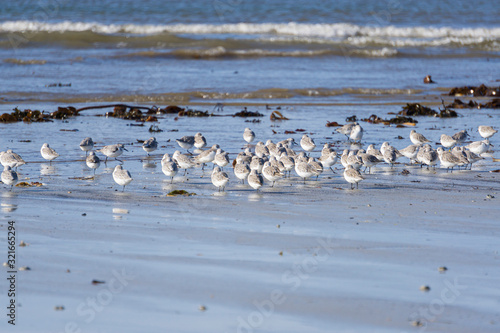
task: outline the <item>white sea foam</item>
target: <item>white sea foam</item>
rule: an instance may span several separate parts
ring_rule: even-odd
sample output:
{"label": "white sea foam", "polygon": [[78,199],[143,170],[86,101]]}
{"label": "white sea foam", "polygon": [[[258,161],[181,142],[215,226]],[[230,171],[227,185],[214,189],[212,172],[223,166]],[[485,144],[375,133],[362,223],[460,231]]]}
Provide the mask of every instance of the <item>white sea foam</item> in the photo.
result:
{"label": "white sea foam", "polygon": [[369,37],[382,37],[424,39],[450,38],[461,39],[472,39],[495,40],[500,39],[500,28],[462,28],[458,29],[449,27],[407,27],[385,26],[361,26],[347,23],[325,24],[285,23],[262,23],[258,24],[248,23],[224,24],[182,24],[164,25],[112,24],[108,25],[94,22],[73,22],[67,21],[55,23],[32,21],[7,21],[0,24],[0,32],[25,32],[29,31],[60,32],[73,31],[77,32],[88,31],[104,34],[126,33],[131,34],[156,34],[161,33],[184,34],[204,34],[264,35],[310,37],[330,38]]}

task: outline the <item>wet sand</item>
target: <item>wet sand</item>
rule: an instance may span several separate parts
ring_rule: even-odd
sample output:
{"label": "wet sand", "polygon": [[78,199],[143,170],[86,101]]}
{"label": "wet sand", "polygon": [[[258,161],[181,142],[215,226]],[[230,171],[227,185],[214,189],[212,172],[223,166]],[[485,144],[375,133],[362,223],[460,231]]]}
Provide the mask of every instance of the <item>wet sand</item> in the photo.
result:
{"label": "wet sand", "polygon": [[[295,177],[279,181],[273,189],[267,183],[258,194],[245,185],[239,185],[229,168],[231,180],[226,193],[219,193],[210,181],[209,173],[196,169],[185,179],[177,176],[172,186],[161,172],[159,163],[162,153],[178,149],[165,138],[179,137],[200,127],[210,141],[217,141],[228,133],[200,120],[191,119],[159,123],[164,129],[178,127],[180,132],[166,132],[156,135],[164,146],[148,161],[139,145],[128,146],[130,152],[122,157],[135,180],[123,191],[112,180],[111,173],[116,161],[100,167],[94,180],[68,179],[74,177],[91,175],[74,143],[87,133],[99,140],[99,145],[148,137],[147,128],[126,127],[128,132],[115,130],[126,126],[127,121],[80,116],[65,123],[42,124],[38,127],[22,124],[7,125],[2,129],[8,136],[22,128],[32,141],[17,148],[32,151],[39,145],[38,132],[53,130],[56,150],[67,152],[52,164],[42,163],[36,153],[20,155],[33,162],[21,168],[20,175],[45,184],[37,188],[14,188],[13,192],[1,191],[2,217],[0,231],[6,236],[7,221],[16,220],[18,244],[23,239],[29,246],[17,248],[19,266],[29,266],[31,270],[18,272],[18,314],[16,330],[24,332],[127,332],[167,330],[171,332],[345,332],[498,332],[500,323],[498,296],[500,278],[499,251],[500,175],[489,171],[497,168],[490,155],[469,171],[430,170],[400,164],[394,169],[383,166],[374,169],[357,190],[350,190],[339,169],[335,173],[325,172],[318,182],[311,180],[304,185]],[[386,136],[393,137],[411,130],[366,124],[366,142],[380,143]],[[304,124],[317,130],[314,136],[318,144],[332,134],[321,118]],[[308,110],[286,112],[294,119],[273,129],[299,128]],[[238,133],[233,133],[224,144],[234,157],[243,142]],[[184,189],[197,195],[189,197],[166,197],[172,189]],[[258,134],[270,132],[270,123],[265,118],[262,124],[252,124]],[[441,120],[428,119],[419,124],[421,133],[432,134],[424,129]],[[448,120],[451,132],[471,119]],[[59,132],[58,128],[78,128],[81,132]],[[238,119],[227,118],[243,128],[249,125]],[[409,143],[407,138],[396,145],[400,148]],[[406,176],[400,174],[404,167],[411,172]],[[4,319],[0,327],[11,329]],[[430,291],[420,291],[421,286],[430,286]],[[107,125],[92,129],[100,121]],[[92,285],[94,279],[105,283]]]}

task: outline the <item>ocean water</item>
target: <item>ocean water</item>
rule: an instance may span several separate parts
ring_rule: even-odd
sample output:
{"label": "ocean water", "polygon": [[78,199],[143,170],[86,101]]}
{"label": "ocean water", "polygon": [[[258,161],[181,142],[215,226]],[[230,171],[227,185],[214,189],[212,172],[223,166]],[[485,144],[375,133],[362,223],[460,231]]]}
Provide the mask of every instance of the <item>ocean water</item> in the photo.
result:
{"label": "ocean water", "polygon": [[[37,2],[21,1],[2,4],[0,11],[0,101],[6,111],[13,105],[44,106],[109,101],[131,101],[158,105],[200,103],[212,104],[219,103],[365,103],[367,97],[386,96],[389,102],[408,99],[419,99],[423,93],[439,95],[448,88],[459,85],[495,84],[500,74],[500,25],[498,19],[500,9],[490,1],[397,1],[245,1],[241,0],[187,1],[79,1],[50,0]],[[429,73],[438,84],[431,86],[423,85],[422,80]],[[57,83],[72,86],[53,87]]]}

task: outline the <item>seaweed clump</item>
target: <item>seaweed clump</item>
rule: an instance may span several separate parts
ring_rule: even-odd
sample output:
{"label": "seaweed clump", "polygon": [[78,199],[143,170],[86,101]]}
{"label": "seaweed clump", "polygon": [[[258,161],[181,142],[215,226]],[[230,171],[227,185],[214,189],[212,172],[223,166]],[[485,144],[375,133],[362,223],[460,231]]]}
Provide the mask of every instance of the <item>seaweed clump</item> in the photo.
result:
{"label": "seaweed clump", "polygon": [[470,100],[469,103],[465,103],[463,102],[459,99],[454,99],[454,101],[446,106],[448,108],[466,109],[467,108],[478,108],[479,106],[479,104],[477,102]]}
{"label": "seaweed clump", "polygon": [[401,116],[397,116],[393,118],[389,119],[384,119],[374,114],[372,114],[369,118],[363,119],[360,120],[370,123],[377,124],[383,123],[382,124],[386,125],[395,124],[402,125],[415,126],[415,124],[419,122],[418,121],[410,117]]}
{"label": "seaweed clump", "polygon": [[490,101],[483,104],[480,104],[475,101],[471,100],[467,103],[462,102],[460,99],[455,99],[453,102],[445,106],[448,108],[466,109],[467,108],[488,108],[493,109],[500,108],[500,99],[494,99]]}
{"label": "seaweed clump", "polygon": [[191,193],[184,190],[173,190],[166,195],[170,197],[179,196],[192,196],[197,194],[195,193]]}
{"label": "seaweed clump", "polygon": [[480,86],[471,86],[455,87],[450,90],[449,95],[452,96],[473,96],[477,97],[492,96],[500,96],[500,87],[488,87],[482,83]]}
{"label": "seaweed clump", "polygon": [[436,111],[428,107],[422,105],[418,103],[407,103],[407,105],[403,107],[403,110],[398,113],[398,115],[405,116],[437,116],[438,114]]}
{"label": "seaweed clump", "polygon": [[159,114],[160,113],[169,114],[177,114],[180,112],[186,110],[178,106],[172,105],[171,105],[161,109],[163,108],[158,109]]}
{"label": "seaweed clump", "polygon": [[151,115],[145,114],[138,108],[132,107],[128,107],[124,105],[118,105],[114,107],[113,112],[106,113],[106,116],[128,120],[133,120],[141,122],[155,122],[159,120],[156,117]]}
{"label": "seaweed clump", "polygon": [[178,116],[195,117],[209,117],[212,115],[207,112],[209,111],[190,110],[192,109],[184,110],[183,108],[178,114]]}
{"label": "seaweed clump", "polygon": [[245,108],[241,111],[234,114],[233,117],[263,117],[264,115],[256,111],[249,111],[248,112],[247,107],[243,107]]}
{"label": "seaweed clump", "polygon": [[443,109],[440,109],[440,112],[439,117],[444,118],[451,118],[458,117],[458,114],[453,110],[449,108],[445,105],[443,99],[442,101]]}
{"label": "seaweed clump", "polygon": [[46,113],[42,111],[29,109],[21,110],[18,107],[14,108],[12,113],[5,113],[0,116],[0,122],[6,123],[10,123],[17,122],[21,121],[30,123],[31,122],[49,122],[53,119],[66,119],[70,117],[76,116],[80,115],[78,111],[75,107],[67,106],[69,107],[60,107],[55,111],[51,113]]}

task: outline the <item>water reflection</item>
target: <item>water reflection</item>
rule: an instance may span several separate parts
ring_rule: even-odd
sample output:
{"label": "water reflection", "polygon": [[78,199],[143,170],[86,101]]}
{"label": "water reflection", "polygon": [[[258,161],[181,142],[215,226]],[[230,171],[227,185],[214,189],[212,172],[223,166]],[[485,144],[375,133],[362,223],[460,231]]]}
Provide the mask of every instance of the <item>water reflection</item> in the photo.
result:
{"label": "water reflection", "polygon": [[157,165],[154,161],[148,160],[143,160],[142,163],[143,169],[154,169],[158,166]]}
{"label": "water reflection", "polygon": [[18,206],[19,205],[6,203],[2,203],[0,204],[1,210],[2,212],[7,213],[13,212],[17,210]]}
{"label": "water reflection", "polygon": [[248,195],[248,200],[252,202],[260,202],[262,200],[263,196],[264,195],[260,192],[254,192]]}
{"label": "water reflection", "polygon": [[123,219],[123,215],[125,215],[129,214],[130,211],[127,209],[125,209],[116,207],[112,209],[113,214],[113,218],[116,220],[120,220]]}
{"label": "water reflection", "polygon": [[53,165],[45,163],[42,163],[40,166],[40,174],[45,176],[50,175],[56,174],[57,168]]}
{"label": "water reflection", "polygon": [[223,191],[219,192],[215,192],[211,195],[213,196],[218,197],[226,197],[228,195],[226,191]]}

